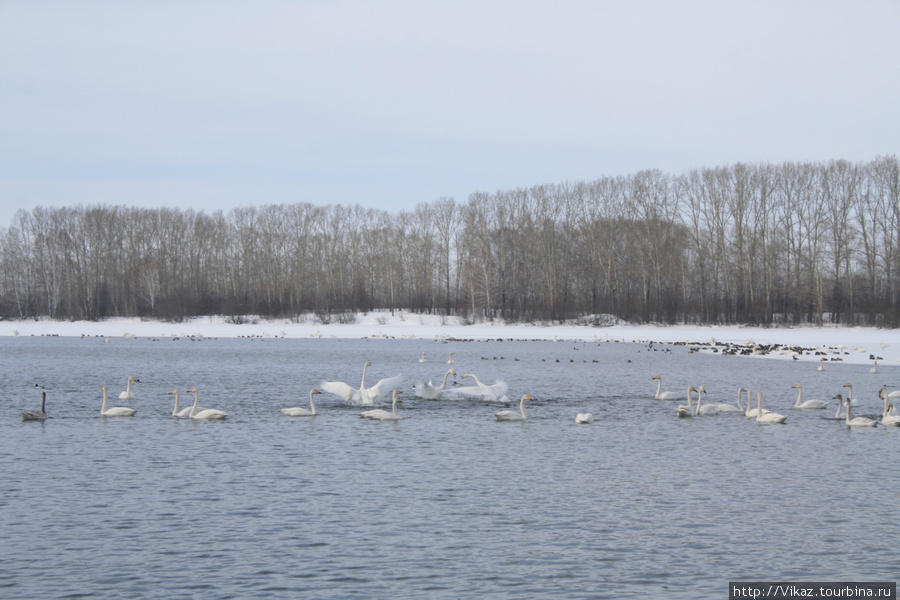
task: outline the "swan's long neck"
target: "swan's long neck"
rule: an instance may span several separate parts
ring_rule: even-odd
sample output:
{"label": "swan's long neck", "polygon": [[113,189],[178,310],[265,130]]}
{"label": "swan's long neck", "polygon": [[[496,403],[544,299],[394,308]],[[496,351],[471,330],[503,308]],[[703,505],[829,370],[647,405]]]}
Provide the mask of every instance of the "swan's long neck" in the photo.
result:
{"label": "swan's long neck", "polygon": [[195,415],[198,407],[199,399],[199,390],[195,388],[194,391],[195,399],[190,415],[192,417]]}
{"label": "swan's long neck", "polygon": [[179,410],[179,393],[176,389],[174,392],[175,398],[175,404],[172,415],[176,417]]}
{"label": "swan's long neck", "polygon": [[656,394],[656,398],[659,398],[661,390],[661,378],[658,379],[658,384]]}
{"label": "swan's long neck", "polygon": [[845,422],[848,423],[853,419],[851,412],[851,396],[847,396],[849,397],[846,400],[846,413]]}
{"label": "swan's long neck", "polygon": [[398,416],[397,410],[398,396],[395,392],[393,395],[392,406],[392,411],[393,415]]}
{"label": "swan's long neck", "polygon": [[757,391],[757,417],[756,415],[757,420],[760,420],[762,415],[761,400],[761,391]]}
{"label": "swan's long neck", "polygon": [[130,394],[130,389],[132,380],[130,377],[127,382],[126,391],[127,394]]}
{"label": "swan's long neck", "polygon": [[310,402],[311,412],[312,414],[316,414],[316,410],[314,402],[314,391],[310,391]]}
{"label": "swan's long neck", "polygon": [[740,387],[737,396],[737,406],[740,411],[744,411],[741,399],[744,389]]}
{"label": "swan's long neck", "polygon": [[[46,414],[45,406],[46,402],[46,392],[42,392],[42,401],[41,412],[45,414]],[[885,406],[885,410],[887,410],[887,406]],[[885,402],[886,404],[886,400],[885,398]]]}
{"label": "swan's long neck", "polygon": [[478,387],[486,387],[475,374],[474,374],[469,375],[474,379]]}
{"label": "swan's long neck", "polygon": [[523,418],[527,418],[526,413],[524,407],[525,397],[523,396],[520,401],[520,412]]}
{"label": "swan's long neck", "polygon": [[887,416],[889,413],[888,402],[884,387],[879,391],[879,395],[883,398],[884,403],[883,418]]}
{"label": "swan's long neck", "polygon": [[366,371],[369,364],[367,361],[364,365],[361,382],[360,389],[361,391],[365,389],[365,381]]}
{"label": "swan's long neck", "polygon": [[442,384],[439,389],[445,389],[448,377],[453,371],[454,370],[448,370],[445,374]]}
{"label": "swan's long neck", "polygon": [[835,419],[839,419],[840,413],[842,408],[843,400],[844,399],[840,398],[839,399],[837,410],[834,417]]}
{"label": "swan's long neck", "polygon": [[[696,389],[692,386],[687,387],[687,397],[688,405],[689,409],[693,409],[692,396],[692,392]],[[661,379],[658,386],[658,387],[661,386]]]}
{"label": "swan's long neck", "polygon": [[103,399],[101,411],[101,414],[106,412],[107,408],[107,388],[108,387],[104,386],[102,387]]}

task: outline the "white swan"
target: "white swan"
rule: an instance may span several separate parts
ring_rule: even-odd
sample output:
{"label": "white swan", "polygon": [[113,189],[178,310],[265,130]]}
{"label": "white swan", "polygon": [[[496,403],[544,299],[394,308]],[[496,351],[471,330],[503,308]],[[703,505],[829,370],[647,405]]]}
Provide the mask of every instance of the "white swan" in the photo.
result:
{"label": "white swan", "polygon": [[588,424],[593,422],[593,417],[591,413],[580,413],[576,415],[575,422],[581,424]]}
{"label": "white swan", "polygon": [[395,388],[392,392],[392,412],[382,409],[376,409],[364,411],[359,413],[359,416],[365,418],[375,420],[401,420],[403,417],[397,413],[397,404],[403,401],[398,397],[402,392]]}
{"label": "white swan", "polygon": [[674,400],[678,398],[677,393],[670,391],[661,392],[661,375],[657,375],[652,378],[654,380],[658,380],[658,386],[654,398],[657,400]]}
{"label": "white swan", "polygon": [[695,416],[711,416],[719,413],[718,409],[713,405],[702,405],[702,394],[706,391],[705,387],[701,386],[698,391],[698,396],[697,405],[695,411]]}
{"label": "white swan", "polygon": [[824,371],[824,364],[825,358],[823,357],[822,356],[819,360],[819,364],[817,368],[817,371]]}
{"label": "white swan", "polygon": [[798,394],[797,399],[793,407],[797,409],[825,409],[827,406],[827,401],[812,399],[802,401],[802,388],[800,384],[796,384],[791,387],[798,389]]}
{"label": "white swan", "polygon": [[312,389],[309,395],[310,409],[299,407],[284,408],[280,409],[281,414],[292,417],[301,416],[316,416],[317,412],[314,402],[314,395],[321,394],[320,390]]}
{"label": "white swan", "polygon": [[421,381],[418,385],[414,387],[417,396],[426,399],[436,399],[441,398],[446,388],[448,376],[452,374],[454,377],[457,373],[454,369],[450,369],[445,374],[441,385],[437,386],[430,382]]}
{"label": "white swan", "polygon": [[[747,409],[745,412],[745,416],[748,418],[756,418],[760,414],[758,408],[751,408],[751,389],[745,389],[747,396]],[[769,412],[768,410],[762,409],[763,414]]]}
{"label": "white swan", "polygon": [[508,384],[499,380],[490,385],[484,384],[476,375],[469,373],[464,373],[460,378],[472,378],[476,381],[476,386],[465,386],[449,390],[445,393],[454,395],[477,396],[489,401],[505,401],[508,388]]}
{"label": "white swan", "polygon": [[117,417],[133,416],[137,412],[135,409],[128,407],[114,407],[107,409],[107,400],[108,394],[107,385],[102,386],[103,401],[100,413],[102,416]]}
{"label": "white swan", "polygon": [[853,387],[852,382],[847,382],[843,387],[849,388],[849,392],[847,397],[845,401],[852,405],[856,405],[857,401],[853,394]]}
{"label": "white swan", "polygon": [[877,374],[877,364],[878,364],[877,360],[875,360],[873,366],[869,371],[870,374]]}
{"label": "white swan", "polygon": [[45,391],[41,393],[42,397],[42,402],[40,410],[35,409],[31,409],[21,412],[22,421],[42,421],[48,418],[46,411],[46,393]]}
{"label": "white swan", "polygon": [[198,420],[224,420],[227,416],[226,412],[216,409],[200,409],[198,405],[199,401],[199,391],[195,386],[187,390],[189,393],[193,392],[195,396],[195,400],[189,415],[190,418]]}
{"label": "white swan", "polygon": [[367,367],[373,364],[369,361],[365,362],[360,386],[357,391],[344,382],[339,382],[325,381],[321,382],[319,387],[325,391],[339,396],[346,402],[351,402],[355,404],[372,404],[375,400],[384,396],[389,390],[398,386],[402,380],[402,376],[398,375],[394,377],[382,379],[375,385],[369,388],[365,388],[365,379]]}
{"label": "white swan", "polygon": [[418,362],[423,363],[427,362],[426,361],[426,352],[422,352],[422,355]]}
{"label": "white swan", "polygon": [[776,413],[768,411],[764,412],[761,406],[761,398],[762,396],[761,391],[757,391],[757,414],[756,419],[757,423],[768,424],[778,424],[786,422],[786,416]]}
{"label": "white swan", "polygon": [[687,398],[688,404],[687,406],[681,405],[677,406],[676,415],[681,418],[687,418],[692,417],[696,414],[692,402],[692,392],[697,391],[697,388],[694,386],[689,386],[687,389]]}
{"label": "white swan", "polygon": [[527,416],[525,412],[524,405],[525,400],[531,400],[531,397],[527,395],[522,395],[520,402],[519,412],[511,410],[503,410],[495,413],[495,416],[498,421],[523,421],[527,420]]}
{"label": "white swan", "polygon": [[452,364],[454,363],[453,358],[454,352],[452,351],[449,352],[449,357],[447,361],[447,364]]}
{"label": "white swan", "polygon": [[[848,426],[859,427],[873,427],[878,423],[875,420],[867,417],[853,417],[851,407],[850,397],[843,399],[846,409],[845,422]],[[840,395],[839,393],[836,397],[837,399]]]}
{"label": "white swan", "polygon": [[888,402],[888,396],[886,393],[886,388],[882,387],[879,391],[879,394],[882,398],[884,402],[884,408],[881,423],[886,426],[900,426],[900,415],[894,414],[893,408],[893,404]]}
{"label": "white swan", "polygon": [[[179,409],[179,391],[176,389],[174,389],[168,393],[175,395],[175,404],[173,409],[172,416],[182,418],[190,417],[189,416],[192,409],[191,405],[182,409]],[[206,410],[202,407],[198,407],[198,410]]]}
{"label": "white swan", "polygon": [[119,394],[119,400],[133,400],[133,395],[131,391],[131,382],[139,382],[139,380],[133,377],[129,377],[127,384],[126,390]]}

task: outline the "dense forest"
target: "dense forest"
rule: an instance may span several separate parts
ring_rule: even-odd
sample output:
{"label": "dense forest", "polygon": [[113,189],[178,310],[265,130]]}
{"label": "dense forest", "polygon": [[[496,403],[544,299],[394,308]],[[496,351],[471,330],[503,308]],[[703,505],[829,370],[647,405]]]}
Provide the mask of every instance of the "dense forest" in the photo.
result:
{"label": "dense forest", "polygon": [[897,327],[900,279],[900,163],[895,155],[860,163],[838,160],[822,163],[746,164],[696,169],[677,176],[651,169],[627,176],[470,195],[464,204],[447,197],[398,213],[340,205],[269,205],[208,213],[176,208],[151,209],[106,205],[20,210],[0,236],[0,315],[6,318],[96,319],[109,316],[142,316],[173,320],[212,314],[305,318],[310,313],[327,322],[374,309],[404,309],[482,319],[552,322],[575,318],[600,323],[608,314],[634,322],[788,324],[833,322]]}

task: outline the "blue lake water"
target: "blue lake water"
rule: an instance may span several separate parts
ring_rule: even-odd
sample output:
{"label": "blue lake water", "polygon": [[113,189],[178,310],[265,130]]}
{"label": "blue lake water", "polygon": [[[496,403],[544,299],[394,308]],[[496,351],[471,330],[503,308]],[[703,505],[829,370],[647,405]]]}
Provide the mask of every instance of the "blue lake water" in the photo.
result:
{"label": "blue lake water", "polygon": [[[879,385],[900,383],[900,368],[886,366],[872,376],[867,366],[831,363],[820,373],[812,363],[692,353],[687,346],[569,342],[288,339],[126,339],[0,338],[0,474],[0,598],[656,598],[723,598],[731,580],[896,581],[898,571],[897,464],[900,428],[853,430],[834,420],[834,395],[853,381],[859,414],[880,415]],[[401,422],[369,422],[336,396],[318,395],[316,418],[284,418],[278,408],[308,405],[308,391],[325,378],[358,386],[365,360],[371,360],[367,383],[400,373],[405,377]],[[787,424],[764,426],[734,414],[682,420],[674,415],[678,402],[653,400],[657,373],[668,391],[703,385],[710,400],[734,403],[738,385],[763,390],[763,405],[788,416]],[[457,373],[472,372],[485,382],[504,379],[515,402],[416,399],[411,386],[422,378],[440,381],[452,349]],[[228,412],[223,423],[171,418],[173,387],[182,390],[182,405],[191,386],[199,387],[201,404]],[[135,377],[132,419],[100,417],[101,385],[109,385],[113,406],[129,375]],[[517,406],[519,396],[530,393],[527,423],[497,423],[492,413]],[[43,423],[22,422],[18,412],[41,404],[36,382],[46,388],[51,419]],[[831,400],[828,411],[793,410],[796,383],[803,384],[805,397]],[[574,416],[592,411],[595,423],[576,426]]]}

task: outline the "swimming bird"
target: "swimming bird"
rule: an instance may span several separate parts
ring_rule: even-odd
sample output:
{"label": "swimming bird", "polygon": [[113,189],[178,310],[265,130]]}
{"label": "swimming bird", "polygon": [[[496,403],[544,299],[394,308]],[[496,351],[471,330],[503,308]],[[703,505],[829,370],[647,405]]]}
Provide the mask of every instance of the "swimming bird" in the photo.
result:
{"label": "swimming bird", "polygon": [[[756,418],[760,412],[760,408],[751,408],[751,389],[745,389],[747,396],[747,404],[748,408],[745,412],[745,416],[748,418]],[[762,413],[766,413],[770,411],[765,409],[762,409]]]}
{"label": "swimming bird", "polygon": [[702,405],[702,394],[706,391],[705,387],[701,386],[697,391],[698,395],[697,405],[695,409],[695,416],[711,416],[719,413],[718,409],[713,405]]}
{"label": "swimming bird", "polygon": [[133,377],[129,377],[127,384],[126,390],[119,394],[119,400],[133,400],[133,395],[131,391],[131,382],[139,382],[139,380]]}
{"label": "swimming bird", "polygon": [[800,384],[796,384],[791,387],[798,389],[798,394],[797,399],[794,405],[794,408],[799,409],[825,409],[827,406],[827,402],[822,400],[812,399],[802,401],[802,388]]}
{"label": "swimming bird", "polygon": [[674,400],[678,398],[677,393],[670,391],[661,392],[661,375],[657,375],[652,378],[654,380],[658,380],[658,386],[655,395],[655,400]]}
{"label": "swimming bird", "polygon": [[310,408],[309,410],[301,407],[284,408],[280,409],[281,414],[288,416],[316,416],[317,412],[314,403],[314,395],[321,394],[320,390],[312,389],[309,394]]}
{"label": "swimming bird", "polygon": [[418,362],[423,363],[427,362],[426,361],[426,353],[422,351],[422,355]]}
{"label": "swimming bird", "polygon": [[401,420],[403,417],[397,413],[397,404],[403,401],[398,397],[403,392],[395,388],[392,392],[392,411],[388,411],[383,409],[376,409],[359,412],[359,416],[367,419],[388,421],[386,420]]}
{"label": "swimming bird", "polygon": [[581,424],[588,424],[593,422],[593,415],[590,413],[580,413],[576,415],[575,422]]}
{"label": "swimming bird", "polygon": [[853,397],[853,387],[852,382],[847,382],[843,387],[849,388],[849,392],[847,397],[845,401],[852,405],[856,405],[857,403],[856,398]]}
{"label": "swimming bird", "polygon": [[474,396],[480,397],[484,400],[493,401],[506,401],[506,393],[508,389],[508,385],[503,381],[499,380],[490,385],[483,383],[475,374],[469,373],[464,373],[460,378],[471,378],[475,380],[476,386],[465,386],[446,391],[449,395],[451,393],[455,396],[459,395]]}
{"label": "swimming bird", "polygon": [[193,392],[195,396],[195,400],[190,413],[189,412],[189,417],[196,420],[224,420],[227,416],[226,412],[216,409],[202,409],[202,411],[198,405],[199,401],[199,392],[197,387],[192,387],[187,390],[189,393]]}
{"label": "swimming bird", "polygon": [[503,410],[495,413],[495,416],[498,421],[525,421],[527,418],[524,408],[524,402],[527,400],[531,401],[531,397],[527,395],[521,396],[519,412],[511,410]]}
{"label": "swimming bird", "polygon": [[848,426],[857,427],[873,427],[878,423],[875,420],[867,417],[854,417],[852,414],[850,398],[842,399],[840,393],[834,397],[843,402],[846,408],[845,422]]}
{"label": "swimming bird", "polygon": [[41,409],[31,409],[21,412],[22,421],[42,421],[48,418],[46,411],[46,392],[41,392],[42,400]]}
{"label": "swimming bird", "polygon": [[900,426],[900,415],[894,414],[893,408],[893,404],[888,402],[888,396],[886,392],[886,388],[882,387],[879,391],[879,394],[882,398],[884,402],[884,408],[882,418],[882,424],[886,426]]}
{"label": "swimming bird", "polygon": [[761,391],[757,391],[757,414],[756,419],[757,423],[768,424],[780,424],[786,422],[786,416],[776,413],[768,411],[763,411],[761,404],[761,400],[762,396]]}
{"label": "swimming bird", "polygon": [[[190,413],[193,409],[193,407],[189,406],[179,410],[179,391],[176,389],[174,389],[167,394],[175,394],[175,403],[173,411],[171,415],[175,417],[184,418],[189,417]],[[206,410],[202,407],[198,407],[198,410]]]}
{"label": "swimming bird", "polygon": [[427,399],[437,399],[441,397],[446,388],[448,378],[450,374],[457,375],[456,371],[454,369],[450,369],[445,374],[441,385],[437,386],[432,382],[421,381],[418,385],[413,387],[417,396]]}
{"label": "swimming bird", "polygon": [[870,374],[877,374],[877,367],[878,363],[877,360],[875,360],[873,366],[869,371]]}
{"label": "swimming bird", "polygon": [[695,410],[692,403],[692,392],[699,390],[694,386],[689,386],[687,389],[687,398],[688,404],[687,406],[681,405],[677,406],[676,415],[681,418],[689,418],[695,416]]}
{"label": "swimming bird", "polygon": [[817,371],[824,371],[824,361],[825,361],[824,357],[820,357],[819,362],[819,364],[817,368]]}
{"label": "swimming bird", "polygon": [[[728,403],[710,403],[706,406],[711,406],[715,408],[718,412],[723,412],[740,413],[744,412],[742,408],[740,408],[740,400],[741,390],[744,388],[739,388],[738,397],[738,407]],[[706,392],[705,388],[704,386],[703,391]]]}
{"label": "swimming bird", "polygon": [[397,387],[402,380],[402,376],[398,375],[394,377],[383,379],[370,388],[365,388],[365,380],[367,368],[373,364],[369,361],[365,361],[361,382],[358,391],[344,382],[325,381],[321,382],[319,387],[326,392],[337,395],[347,402],[351,402],[355,404],[373,404],[375,400],[380,398],[387,394],[388,390]]}
{"label": "swimming bird", "polygon": [[447,361],[447,364],[453,364],[453,358],[454,352],[452,351],[449,352],[449,357]]}
{"label": "swimming bird", "polygon": [[132,416],[137,412],[136,409],[128,407],[112,407],[107,410],[107,400],[108,394],[107,385],[102,386],[103,401],[100,413],[102,416],[115,417],[121,417]]}

